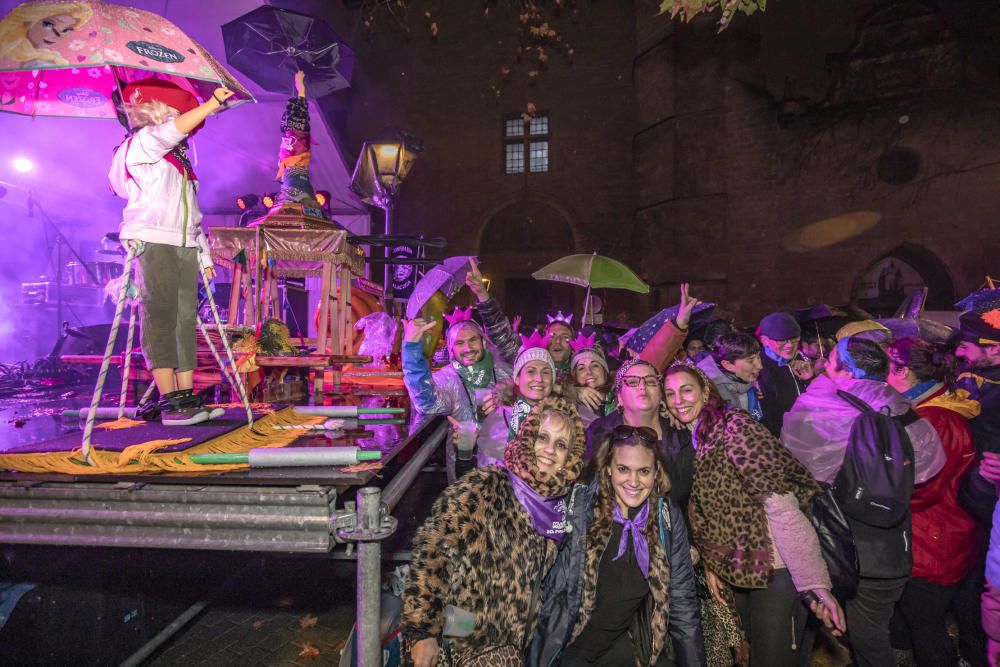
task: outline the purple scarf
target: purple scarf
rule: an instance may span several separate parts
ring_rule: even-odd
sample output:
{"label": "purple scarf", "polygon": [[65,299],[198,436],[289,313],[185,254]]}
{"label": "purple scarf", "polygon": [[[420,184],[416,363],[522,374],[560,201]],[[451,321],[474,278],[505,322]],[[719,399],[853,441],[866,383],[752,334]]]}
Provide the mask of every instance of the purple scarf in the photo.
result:
{"label": "purple scarf", "polygon": [[518,500],[522,506],[531,518],[536,531],[542,536],[553,540],[561,544],[565,534],[565,512],[566,508],[565,496],[546,497],[541,495],[536,491],[524,480],[512,472],[508,471],[508,476]]}
{"label": "purple scarf", "polygon": [[622,532],[618,547],[618,552],[614,559],[618,560],[625,554],[628,547],[630,533],[631,533],[634,554],[644,577],[648,580],[649,562],[649,546],[644,531],[649,512],[649,502],[648,499],[634,519],[626,519],[621,513],[620,507],[616,501],[614,507],[613,518],[614,522],[623,525]]}

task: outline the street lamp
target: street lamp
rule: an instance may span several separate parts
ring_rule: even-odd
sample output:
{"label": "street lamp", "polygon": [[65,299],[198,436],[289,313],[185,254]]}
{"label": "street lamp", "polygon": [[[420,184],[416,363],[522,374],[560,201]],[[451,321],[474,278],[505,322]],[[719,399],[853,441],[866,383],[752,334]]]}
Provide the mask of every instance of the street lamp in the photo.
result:
{"label": "street lamp", "polygon": [[[380,208],[384,211],[385,221],[385,236],[391,235],[393,210],[401,182],[409,172],[414,162],[423,148],[419,141],[412,137],[394,130],[384,131],[378,141],[364,142],[352,179],[351,188],[366,203]],[[383,300],[386,312],[392,312],[391,264],[386,261],[384,273]],[[385,252],[387,260],[389,256],[388,238]]]}

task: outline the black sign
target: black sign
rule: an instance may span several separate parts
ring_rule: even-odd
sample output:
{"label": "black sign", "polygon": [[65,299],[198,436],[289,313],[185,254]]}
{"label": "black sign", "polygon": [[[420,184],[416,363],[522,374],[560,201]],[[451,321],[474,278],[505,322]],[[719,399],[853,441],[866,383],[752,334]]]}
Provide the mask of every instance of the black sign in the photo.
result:
{"label": "black sign", "polygon": [[125,45],[132,51],[141,56],[165,63],[179,63],[185,60],[184,56],[174,50],[162,45],[145,41],[130,41]]}
{"label": "black sign", "polygon": [[[416,266],[404,263],[391,266],[391,272],[393,295],[394,299],[402,301],[408,299],[412,293],[416,282]],[[390,256],[395,259],[412,260],[416,258],[416,251],[413,247],[403,246],[392,247]]]}

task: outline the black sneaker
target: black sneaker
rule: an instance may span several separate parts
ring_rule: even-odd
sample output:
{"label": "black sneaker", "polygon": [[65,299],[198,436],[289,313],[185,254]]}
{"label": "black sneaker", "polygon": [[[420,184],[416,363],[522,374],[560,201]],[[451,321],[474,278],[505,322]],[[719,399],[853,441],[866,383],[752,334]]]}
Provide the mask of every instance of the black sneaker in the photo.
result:
{"label": "black sneaker", "polygon": [[209,415],[208,419],[215,419],[225,415],[225,410],[219,407],[213,408],[205,408],[207,389],[194,395],[193,390],[180,390],[184,393],[180,397],[180,405],[185,408],[196,408],[205,410]]}
{"label": "black sneaker", "polygon": [[191,405],[184,406],[185,392],[190,398],[190,390],[180,390],[163,395],[159,402],[161,423],[166,426],[186,426],[200,423],[209,420],[209,412],[202,408]]}

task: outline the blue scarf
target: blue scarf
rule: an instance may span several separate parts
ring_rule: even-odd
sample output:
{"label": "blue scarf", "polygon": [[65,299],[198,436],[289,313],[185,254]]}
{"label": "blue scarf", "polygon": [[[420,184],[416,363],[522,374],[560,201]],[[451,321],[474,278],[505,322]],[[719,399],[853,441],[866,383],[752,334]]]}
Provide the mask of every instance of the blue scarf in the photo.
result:
{"label": "blue scarf", "polygon": [[929,390],[935,385],[939,383],[934,380],[926,380],[903,392],[902,395],[908,400],[913,401]]}
{"label": "blue scarf", "polygon": [[756,392],[756,387],[752,386],[746,393],[747,399],[748,410],[752,415],[756,421],[761,421],[763,414],[761,404]]}
{"label": "blue scarf", "polygon": [[785,359],[769,348],[762,345],[764,353],[780,367],[787,366],[791,360]]}
{"label": "blue scarf", "polygon": [[630,533],[632,539],[633,551],[644,578],[648,579],[649,562],[650,558],[648,541],[644,533],[645,526],[649,515],[649,503],[648,499],[633,520],[623,517],[618,503],[614,503],[613,521],[623,526],[618,548],[617,554],[613,560],[617,561],[627,552]]}

